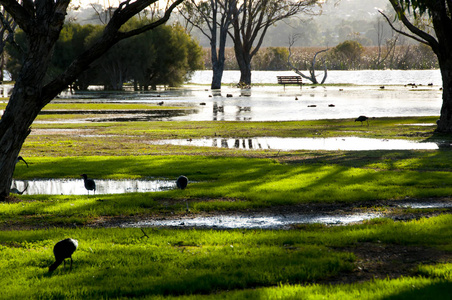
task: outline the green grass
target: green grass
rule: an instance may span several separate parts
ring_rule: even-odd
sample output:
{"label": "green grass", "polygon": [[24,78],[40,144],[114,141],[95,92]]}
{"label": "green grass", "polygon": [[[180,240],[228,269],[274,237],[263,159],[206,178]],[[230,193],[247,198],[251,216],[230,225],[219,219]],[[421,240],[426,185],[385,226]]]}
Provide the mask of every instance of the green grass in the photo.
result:
{"label": "green grass", "polygon": [[[104,134],[128,136],[134,136],[138,135],[148,138],[158,139],[173,138],[225,137],[240,138],[263,136],[294,137],[323,137],[346,136],[358,136],[380,138],[405,138],[421,140],[434,135],[435,123],[438,117],[429,117],[382,118],[372,119],[369,126],[363,126],[351,119],[297,121],[267,122],[212,121],[199,121],[195,122],[181,121],[127,122],[108,123],[99,134]],[[35,124],[33,128],[64,128],[68,129],[75,128],[99,129],[98,123],[68,124]],[[431,126],[421,126],[422,123],[431,124]],[[67,115],[60,115],[61,119],[65,119]]]}
{"label": "green grass", "polygon": [[[418,117],[416,118],[382,118],[371,120],[371,126],[362,126],[351,119],[304,121],[270,122],[247,122],[219,121],[187,122],[183,121],[127,122],[59,123],[39,123],[33,124],[32,131],[22,148],[22,155],[26,157],[31,156],[77,156],[110,155],[116,156],[137,155],[174,154],[236,156],[269,156],[278,154],[278,150],[266,149],[257,149],[250,151],[223,148],[167,145],[153,145],[154,140],[169,139],[221,138],[232,138],[241,139],[270,136],[279,137],[345,137],[350,136],[385,139],[406,139],[421,142],[439,142],[450,141],[450,137],[434,133],[436,117]],[[80,114],[64,115],[55,114],[43,116],[54,121],[80,118]],[[421,126],[422,123],[433,124],[430,126]],[[94,119],[97,115],[89,115]],[[50,128],[52,131],[42,131]]]}
{"label": "green grass", "polygon": [[163,179],[174,180],[183,173],[192,181],[186,190],[172,190],[160,192],[86,196],[23,195],[16,197],[25,200],[21,202],[0,204],[0,222],[6,224],[11,221],[33,223],[43,220],[53,224],[70,224],[75,221],[80,224],[88,223],[93,219],[102,216],[129,216],[165,213],[185,213],[185,200],[190,201],[190,210],[194,213],[214,211],[238,211],[276,206],[315,203],[349,203],[365,201],[390,200],[394,201],[409,198],[421,198],[446,197],[452,194],[452,188],[449,184],[452,180],[450,151],[428,151],[419,153],[408,152],[404,155],[398,152],[385,152],[380,155],[362,157],[347,153],[333,157],[329,155],[312,159],[285,162],[274,159],[258,158],[203,156],[141,156],[111,157],[105,156],[83,157],[32,157],[28,159],[29,169],[22,163],[17,165],[14,179],[54,178],[80,178],[80,185],[84,184],[79,174],[85,173],[95,179]]}
{"label": "green grass", "polygon": [[[121,229],[56,229],[25,231],[0,231],[0,285],[2,289],[1,299],[25,298],[30,299],[69,299],[132,298],[185,295],[196,298],[209,293],[211,298],[239,299],[246,297],[253,299],[262,298],[299,298],[303,295],[314,298],[322,296],[336,299],[343,297],[373,299],[392,297],[396,299],[409,299],[423,293],[437,299],[447,294],[452,284],[451,264],[433,266],[421,265],[415,276],[393,280],[380,280],[359,284],[334,286],[322,285],[306,285],[354,269],[355,255],[339,248],[363,242],[451,248],[452,216],[444,215],[438,217],[402,223],[385,220],[377,223],[340,227],[307,226],[304,230],[274,231],[254,230],[233,230],[229,231],[146,229],[147,238],[139,228]],[[74,264],[71,272],[61,266],[51,275],[46,270],[52,262],[52,247],[58,240],[69,236],[79,240],[79,248],[73,256]]]}
{"label": "green grass", "polygon": [[213,296],[197,296],[177,297],[179,299],[304,299],[308,300],[313,299],[335,299],[339,300],[348,299],[368,299],[372,300],[381,299],[405,299],[409,300],[418,299],[448,299],[450,295],[450,290],[452,286],[451,281],[447,281],[435,278],[413,277],[404,277],[397,279],[374,280],[369,282],[352,284],[338,285],[297,285],[283,284],[277,287],[252,289],[251,290],[227,292],[218,294]]}

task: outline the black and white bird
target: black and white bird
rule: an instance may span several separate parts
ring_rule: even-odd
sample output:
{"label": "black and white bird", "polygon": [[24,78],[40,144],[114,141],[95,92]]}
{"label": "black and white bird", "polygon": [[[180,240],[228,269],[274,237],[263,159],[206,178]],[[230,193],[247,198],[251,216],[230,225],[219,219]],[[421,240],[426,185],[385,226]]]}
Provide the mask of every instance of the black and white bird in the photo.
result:
{"label": "black and white bird", "polygon": [[24,160],[22,156],[18,156],[15,163],[17,164],[19,161],[22,161],[26,164],[27,168],[29,167],[27,162]]}
{"label": "black and white bird", "polygon": [[96,185],[93,179],[89,179],[86,174],[82,174],[79,176],[82,176],[84,180],[84,185],[88,192],[88,196],[89,195],[89,191],[92,190],[94,191],[94,195],[96,190]]}
{"label": "black and white bird", "polygon": [[179,176],[176,182],[176,184],[177,188],[182,189],[182,190],[186,188],[188,184],[188,178],[186,176],[180,175],[182,176]]}
{"label": "black and white bird", "polygon": [[78,246],[78,241],[74,239],[70,238],[67,238],[56,243],[54,247],[53,252],[55,257],[55,261],[49,268],[49,272],[53,272],[63,261],[64,263],[64,269],[65,267],[65,259],[70,258],[71,262],[70,266],[70,270],[72,270],[72,254],[74,253]]}
{"label": "black and white bird", "polygon": [[367,125],[369,125],[368,119],[369,119],[368,117],[364,116],[359,116],[359,117],[355,119],[355,122],[359,121],[359,123],[360,121],[362,126],[363,124],[364,123],[362,122],[367,121]]}

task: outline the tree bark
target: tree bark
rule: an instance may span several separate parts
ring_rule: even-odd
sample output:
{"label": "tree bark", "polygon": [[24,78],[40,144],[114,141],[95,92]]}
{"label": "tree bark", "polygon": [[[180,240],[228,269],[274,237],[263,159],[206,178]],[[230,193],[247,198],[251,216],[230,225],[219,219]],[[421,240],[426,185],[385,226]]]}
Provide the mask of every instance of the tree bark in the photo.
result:
{"label": "tree bark", "polygon": [[446,133],[452,133],[452,53],[450,53],[448,59],[444,61],[440,59],[439,62],[442,78],[443,85],[442,104],[440,117],[436,131]]}
{"label": "tree bark", "polygon": [[236,58],[240,71],[240,76],[239,85],[244,86],[242,85],[247,86],[251,85],[252,81],[251,80],[251,60],[252,58],[246,50],[240,45],[236,45],[234,46]]}
{"label": "tree bark", "polygon": [[212,78],[211,87],[212,90],[217,89],[221,89],[221,84],[224,68],[224,60],[222,64],[220,62],[214,63],[212,65],[213,74]]}

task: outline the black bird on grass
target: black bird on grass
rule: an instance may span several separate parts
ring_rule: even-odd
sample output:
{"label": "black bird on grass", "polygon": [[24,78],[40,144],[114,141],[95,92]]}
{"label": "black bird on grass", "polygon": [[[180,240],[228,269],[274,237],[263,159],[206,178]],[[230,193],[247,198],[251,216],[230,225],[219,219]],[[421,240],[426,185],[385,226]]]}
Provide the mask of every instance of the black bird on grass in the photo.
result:
{"label": "black bird on grass", "polygon": [[19,161],[22,161],[26,164],[27,168],[29,167],[27,162],[24,160],[22,156],[18,156],[15,163],[17,164]]}
{"label": "black bird on grass", "polygon": [[186,176],[180,175],[182,176],[179,176],[176,182],[177,188],[182,189],[182,190],[186,188],[188,184],[188,178]]}
{"label": "black bird on grass", "polygon": [[368,119],[369,119],[368,117],[364,116],[359,116],[356,120],[355,118],[355,122],[360,121],[362,126],[363,124],[364,123],[362,122],[367,121],[367,125],[369,125]]}
{"label": "black bird on grass", "polygon": [[94,191],[94,195],[96,190],[96,185],[93,179],[89,179],[86,174],[82,174],[79,176],[82,176],[84,180],[84,185],[88,192],[88,196],[89,195],[89,191],[92,190]]}
{"label": "black bird on grass", "polygon": [[69,257],[71,261],[70,270],[72,270],[72,254],[74,253],[78,246],[78,241],[74,239],[68,238],[67,238],[56,243],[53,250],[55,258],[55,262],[49,267],[49,272],[53,272],[63,261],[64,263],[64,269],[65,267],[65,259]]}

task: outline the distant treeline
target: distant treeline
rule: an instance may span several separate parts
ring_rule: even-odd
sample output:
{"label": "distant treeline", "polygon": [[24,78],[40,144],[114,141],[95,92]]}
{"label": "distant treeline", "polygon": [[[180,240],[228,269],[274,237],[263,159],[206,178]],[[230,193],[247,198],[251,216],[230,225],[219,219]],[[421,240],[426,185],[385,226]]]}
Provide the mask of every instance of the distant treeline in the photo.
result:
{"label": "distant treeline", "polygon": [[[172,26],[168,25],[163,25],[137,36],[123,40],[115,45],[99,59],[90,65],[89,69],[81,74],[72,85],[72,89],[85,90],[91,85],[103,85],[106,90],[122,90],[125,83],[132,84],[136,90],[156,89],[157,85],[178,86],[184,83],[195,70],[203,69],[202,47],[178,24]],[[58,41],[55,46],[51,63],[46,75],[46,81],[50,81],[63,72],[77,56],[86,51],[101,33],[104,27],[100,25],[82,25],[75,23],[68,23],[63,27]],[[19,76],[23,59],[23,49],[27,48],[25,33],[19,30],[15,34],[15,41],[20,46],[14,47],[8,43],[7,47],[8,59],[6,65],[6,69],[11,75],[13,82]],[[125,31],[138,28],[147,21],[143,19],[134,18],[122,26]]]}
{"label": "distant treeline", "polygon": [[[352,41],[346,41],[318,55],[316,61],[316,69],[323,69],[325,64],[329,70],[354,70],[377,69],[435,69],[439,68],[437,58],[429,47],[422,44],[398,46],[388,49],[384,47],[362,47],[359,43]],[[269,47],[261,49],[252,61],[252,70],[290,70],[287,63],[289,55],[289,49],[286,47]],[[308,70],[311,66],[313,57],[317,52],[327,48],[315,47],[296,47],[291,49],[292,54],[291,59],[292,64],[301,70]],[[234,70],[238,69],[237,63],[235,59],[233,47],[226,49],[226,55],[225,70]],[[206,69],[211,69],[210,49],[204,47],[204,60]]]}

